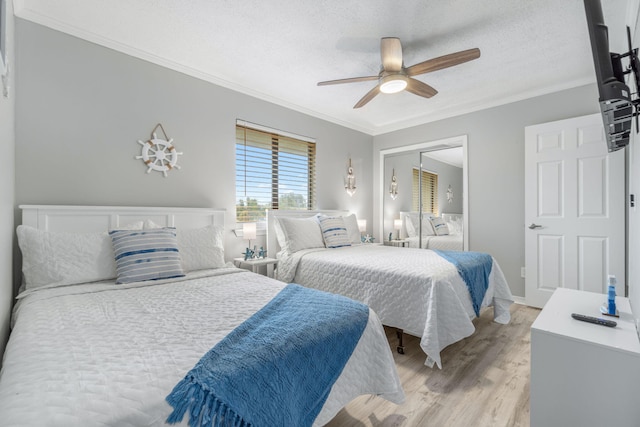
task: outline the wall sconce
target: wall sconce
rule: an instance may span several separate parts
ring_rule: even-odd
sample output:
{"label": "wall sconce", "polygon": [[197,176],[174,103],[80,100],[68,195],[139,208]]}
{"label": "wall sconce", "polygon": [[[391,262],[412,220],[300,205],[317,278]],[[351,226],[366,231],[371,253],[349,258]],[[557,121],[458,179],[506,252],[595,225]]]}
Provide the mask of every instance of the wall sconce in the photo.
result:
{"label": "wall sconce", "polygon": [[390,187],[389,191],[391,199],[396,200],[398,193],[397,188],[398,184],[397,183],[397,179],[395,175],[395,169],[393,169]]}
{"label": "wall sconce", "polygon": [[353,195],[356,191],[356,180],[351,163],[351,158],[349,158],[349,165],[347,171],[347,175],[345,179],[345,189],[347,193],[349,196],[353,196]]}
{"label": "wall sconce", "polygon": [[453,191],[451,185],[449,185],[447,191],[447,199],[448,203],[452,203],[453,201],[454,196]]}
{"label": "wall sconce", "polygon": [[402,219],[395,219],[394,222],[394,229],[397,230],[397,238],[399,241],[400,237],[400,231],[402,227]]}

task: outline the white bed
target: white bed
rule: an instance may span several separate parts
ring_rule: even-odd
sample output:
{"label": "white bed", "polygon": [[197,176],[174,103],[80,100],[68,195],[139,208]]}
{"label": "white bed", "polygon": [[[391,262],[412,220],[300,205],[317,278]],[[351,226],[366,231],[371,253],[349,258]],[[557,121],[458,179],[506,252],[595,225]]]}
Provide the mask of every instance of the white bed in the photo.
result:
{"label": "white bed", "polygon": [[[344,295],[369,305],[379,316],[383,324],[394,327],[421,338],[421,346],[427,355],[427,366],[435,364],[441,367],[440,352],[447,346],[472,334],[476,330],[471,320],[476,316],[469,291],[454,265],[431,250],[404,248],[365,244],[330,249],[309,243],[297,246],[304,248],[296,251],[281,250],[276,237],[275,218],[283,224],[283,218],[308,218],[319,213],[311,211],[269,211],[268,216],[268,250],[270,254],[278,254],[279,261],[276,275],[281,280]],[[481,307],[494,306],[494,321],[507,324],[510,320],[509,308],[513,300],[508,285],[497,262],[493,258],[488,288],[482,302]],[[325,212],[329,215],[345,215],[340,211]]]}
{"label": "white bed", "polygon": [[[16,426],[78,426],[83,425],[122,426],[163,425],[172,408],[165,402],[165,397],[205,353],[237,326],[265,305],[286,285],[281,282],[227,265],[212,269],[201,269],[189,272],[182,278],[114,285],[114,279],[90,283],[61,284],[28,288],[19,295],[12,322],[13,326],[0,373],[0,424]],[[151,219],[156,224],[199,233],[200,228],[224,223],[224,211],[209,209],[23,206],[23,224],[48,232],[91,233],[127,226],[136,227],[139,222]],[[314,425],[324,425],[347,403],[360,394],[376,394],[399,404],[404,398],[389,346],[378,317],[370,310],[368,322],[354,351],[334,385]],[[66,271],[67,278],[77,273]]]}

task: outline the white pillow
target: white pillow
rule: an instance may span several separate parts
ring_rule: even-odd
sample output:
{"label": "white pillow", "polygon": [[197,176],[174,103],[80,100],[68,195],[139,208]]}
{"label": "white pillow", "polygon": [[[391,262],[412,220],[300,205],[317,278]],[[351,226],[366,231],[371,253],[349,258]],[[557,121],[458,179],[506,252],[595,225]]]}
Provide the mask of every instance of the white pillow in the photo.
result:
{"label": "white pillow", "polygon": [[52,284],[59,285],[65,285],[99,281],[112,279],[116,277],[116,267],[111,239],[107,233],[68,233],[43,231],[29,226],[21,225],[17,227],[18,244],[22,253],[22,269],[25,280],[26,290]]}
{"label": "white pillow", "polygon": [[458,235],[463,234],[463,226],[462,219],[460,218],[454,218],[447,221],[447,223],[449,230],[450,235]]}
{"label": "white pillow", "polygon": [[276,226],[276,235],[282,250],[291,254],[304,249],[317,248],[321,248],[325,246],[319,224],[315,217],[303,218],[297,218],[277,217],[277,223],[281,229],[279,233]]}
{"label": "white pillow", "polygon": [[177,242],[182,262],[183,268],[186,272],[205,269],[220,268],[225,266],[223,242],[223,227],[210,225],[206,227],[195,229],[177,229]]}
{"label": "white pillow", "polygon": [[[414,219],[412,215],[408,215],[406,216],[405,217],[405,227],[408,237],[415,237],[419,234],[418,233],[414,224]],[[417,218],[415,220],[417,223]]]}
{"label": "white pillow", "polygon": [[436,235],[440,236],[445,235],[449,235],[449,229],[445,221],[440,217],[432,217],[430,218],[429,218],[431,225],[432,225]]}
{"label": "white pillow", "polygon": [[158,228],[146,230],[115,230],[108,232],[111,237],[117,270],[117,284],[177,278],[185,276],[181,263],[175,228]]}
{"label": "white pillow", "polygon": [[351,242],[347,230],[344,219],[342,216],[333,217],[320,215],[318,219],[326,248],[335,248],[351,246]]}
{"label": "white pillow", "polygon": [[163,228],[163,226],[157,224],[151,220],[148,219],[143,222],[143,229],[147,230],[148,229],[156,229]]}
{"label": "white pillow", "polygon": [[273,217],[274,221],[274,228],[278,245],[280,246],[281,250],[286,252],[285,245],[287,244],[286,239],[286,237],[283,229],[282,228],[279,218],[275,217]]}
{"label": "white pillow", "polygon": [[[211,225],[197,229],[177,229],[177,242],[182,262],[183,269],[187,272],[205,269],[221,268],[225,266],[224,256],[223,235],[223,228]],[[163,227],[155,223],[147,218],[144,222],[144,230],[162,229]]]}
{"label": "white pillow", "polygon": [[360,230],[359,230],[357,218],[355,214],[351,214],[343,217],[349,239],[352,245],[357,244],[362,244],[361,237]]}
{"label": "white pillow", "polygon": [[[407,233],[409,237],[417,237],[419,233],[419,214],[409,214],[405,219],[405,226]],[[423,219],[422,236],[434,236],[435,232],[432,225],[430,221],[431,213],[423,213]]]}

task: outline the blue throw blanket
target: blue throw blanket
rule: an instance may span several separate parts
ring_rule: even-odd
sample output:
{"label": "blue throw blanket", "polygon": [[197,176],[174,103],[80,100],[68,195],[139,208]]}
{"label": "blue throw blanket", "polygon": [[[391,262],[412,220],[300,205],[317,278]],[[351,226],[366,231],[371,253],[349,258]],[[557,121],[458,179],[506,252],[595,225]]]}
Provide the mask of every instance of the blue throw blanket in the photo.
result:
{"label": "blue throw blanket", "polygon": [[188,409],[190,413],[189,426],[239,427],[284,426],[311,426],[324,404],[334,383],[338,378],[356,346],[368,322],[369,310],[367,306],[344,297],[289,284],[273,300],[235,329],[208,352],[165,399],[175,409],[166,421],[172,423],[180,422]]}
{"label": "blue throw blanket", "polygon": [[475,314],[479,317],[480,308],[489,284],[489,278],[492,268],[493,261],[491,256],[485,253],[462,251],[447,251],[435,250],[435,252],[456,266],[458,272],[469,289]]}

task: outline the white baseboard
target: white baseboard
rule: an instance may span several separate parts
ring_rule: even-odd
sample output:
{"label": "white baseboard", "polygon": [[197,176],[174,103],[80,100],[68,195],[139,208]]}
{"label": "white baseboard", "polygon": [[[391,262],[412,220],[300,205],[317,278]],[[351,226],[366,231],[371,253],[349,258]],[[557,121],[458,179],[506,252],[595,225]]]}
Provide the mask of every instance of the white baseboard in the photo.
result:
{"label": "white baseboard", "polygon": [[514,296],[513,295],[513,299],[515,303],[523,305],[526,305],[526,302],[524,297]]}

